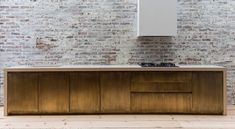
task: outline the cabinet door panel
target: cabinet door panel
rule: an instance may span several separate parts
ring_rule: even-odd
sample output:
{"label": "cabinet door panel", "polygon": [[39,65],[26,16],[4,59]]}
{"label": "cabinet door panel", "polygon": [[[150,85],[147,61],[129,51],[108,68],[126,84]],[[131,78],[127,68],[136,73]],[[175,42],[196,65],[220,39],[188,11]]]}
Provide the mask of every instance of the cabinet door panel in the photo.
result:
{"label": "cabinet door panel", "polygon": [[42,73],[40,74],[39,85],[39,109],[41,113],[68,113],[69,111],[69,92],[68,77],[66,73],[62,73],[58,72],[59,73]]}
{"label": "cabinet door panel", "polygon": [[101,78],[100,82],[101,86],[101,111],[107,113],[122,113],[129,112],[130,110],[130,73],[128,72],[102,72],[101,74]]}
{"label": "cabinet door panel", "polygon": [[7,96],[7,108],[8,106],[7,112],[10,114],[24,114],[37,113],[38,111],[38,75],[35,73],[18,73],[14,72],[16,73],[8,73],[8,77]]}
{"label": "cabinet door panel", "polygon": [[218,114],[222,114],[223,112],[223,72],[195,72],[193,75],[193,108],[195,113],[199,113],[203,114],[204,113]]}
{"label": "cabinet door panel", "polygon": [[98,72],[79,72],[77,73],[71,73],[70,76],[70,112],[81,113],[95,113],[100,111],[100,95],[99,80],[99,76]]}

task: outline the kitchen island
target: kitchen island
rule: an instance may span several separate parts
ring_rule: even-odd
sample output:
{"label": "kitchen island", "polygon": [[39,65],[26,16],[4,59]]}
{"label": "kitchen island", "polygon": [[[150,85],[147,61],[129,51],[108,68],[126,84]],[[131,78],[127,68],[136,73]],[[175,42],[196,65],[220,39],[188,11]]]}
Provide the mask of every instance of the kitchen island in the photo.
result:
{"label": "kitchen island", "polygon": [[138,65],[81,65],[79,66],[25,66],[9,67],[4,69],[5,76],[4,80],[5,96],[5,115],[34,114],[120,114],[148,114],[150,113],[157,114],[226,114],[226,71],[225,67],[205,65],[188,65],[176,67],[142,67]]}

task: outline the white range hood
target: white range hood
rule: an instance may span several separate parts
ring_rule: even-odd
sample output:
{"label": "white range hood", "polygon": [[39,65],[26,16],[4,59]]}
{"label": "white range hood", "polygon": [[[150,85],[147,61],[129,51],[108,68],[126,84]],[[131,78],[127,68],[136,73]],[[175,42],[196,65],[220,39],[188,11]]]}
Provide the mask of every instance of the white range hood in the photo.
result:
{"label": "white range hood", "polygon": [[138,31],[137,35],[140,36],[176,36],[177,34],[177,0],[138,0]]}

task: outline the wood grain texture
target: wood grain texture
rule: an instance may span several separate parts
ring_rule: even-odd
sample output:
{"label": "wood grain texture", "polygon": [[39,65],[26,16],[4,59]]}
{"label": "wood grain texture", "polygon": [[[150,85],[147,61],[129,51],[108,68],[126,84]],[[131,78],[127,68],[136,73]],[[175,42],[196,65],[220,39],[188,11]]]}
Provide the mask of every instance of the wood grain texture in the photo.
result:
{"label": "wood grain texture", "polygon": [[223,112],[224,105],[223,104],[223,72],[197,72],[193,73],[193,111],[196,113],[201,113],[222,114]]}
{"label": "wood grain texture", "polygon": [[122,113],[129,112],[130,110],[130,73],[128,72],[102,72],[100,76],[101,95],[101,112],[106,113]]}
{"label": "wood grain texture", "polygon": [[173,72],[166,71],[156,72],[152,71],[138,72],[118,72],[116,71],[108,72],[83,71],[75,72],[11,72],[5,70],[5,74],[7,75],[7,80],[4,80],[5,91],[7,91],[5,101],[7,104],[7,109],[5,110],[5,114],[42,114],[95,113],[184,113],[207,114],[226,114],[224,103],[226,78],[224,71],[209,71],[205,72],[201,71],[193,72],[171,71]]}
{"label": "wood grain texture", "polygon": [[192,94],[190,93],[132,93],[131,96],[131,112],[138,113],[181,113],[190,113],[190,112],[192,108]]}
{"label": "wood grain texture", "polygon": [[40,73],[39,82],[39,112],[44,113],[68,113],[69,111],[69,90],[68,77],[66,73],[62,73],[58,72],[59,73]]}
{"label": "wood grain texture", "polygon": [[132,82],[131,88],[131,92],[192,92],[192,87],[191,82]]}
{"label": "wood grain texture", "polygon": [[192,72],[133,72],[132,77],[132,82],[190,82],[192,78]]}
{"label": "wood grain texture", "polygon": [[41,128],[49,129],[234,129],[235,125],[235,105],[228,105],[228,113],[226,116],[210,115],[161,115],[106,115],[65,115],[57,116],[59,115],[47,116],[15,116],[13,117],[3,116],[3,107],[0,107],[0,129],[43,129]]}
{"label": "wood grain texture", "polygon": [[7,112],[8,114],[12,114],[37,113],[38,111],[38,80],[37,82],[38,77],[37,73],[8,73],[7,78],[8,78],[7,100]]}
{"label": "wood grain texture", "polygon": [[99,77],[99,73],[97,72],[80,72],[78,73],[71,73],[70,76],[70,112],[81,113],[96,113],[100,111],[100,96]]}

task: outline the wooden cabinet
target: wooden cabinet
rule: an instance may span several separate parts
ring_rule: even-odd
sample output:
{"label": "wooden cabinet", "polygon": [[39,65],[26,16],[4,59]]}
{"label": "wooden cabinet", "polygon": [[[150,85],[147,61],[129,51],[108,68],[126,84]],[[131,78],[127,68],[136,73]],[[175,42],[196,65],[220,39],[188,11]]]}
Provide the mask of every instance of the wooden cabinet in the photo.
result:
{"label": "wooden cabinet", "polygon": [[69,88],[68,77],[66,73],[62,73],[58,72],[56,73],[40,73],[39,76],[39,112],[44,113],[68,113],[69,111]]}
{"label": "wooden cabinet", "polygon": [[79,113],[96,113],[100,111],[100,94],[99,77],[99,73],[97,72],[83,72],[75,73],[75,72],[70,74],[70,112]]}
{"label": "wooden cabinet", "polygon": [[7,97],[7,112],[10,114],[24,114],[37,113],[38,111],[38,75],[35,73],[25,73],[21,72],[19,73],[8,73],[7,76],[8,80]]}
{"label": "wooden cabinet", "polygon": [[128,72],[102,72],[100,77],[101,93],[101,112],[108,113],[118,113],[118,112],[122,113],[129,112],[130,110],[130,73]]}
{"label": "wooden cabinet", "polygon": [[190,71],[188,69],[184,71],[179,68],[175,68],[174,71],[149,71],[149,68],[144,71],[91,71],[52,71],[26,72],[12,71],[6,72],[7,77],[5,81],[7,85],[5,85],[5,90],[7,94],[5,100],[6,104],[5,113],[7,115],[22,114],[62,114],[115,113],[172,113],[195,114],[225,114],[224,102],[225,90],[225,83],[226,77],[223,69],[217,70],[202,71],[198,70]]}

